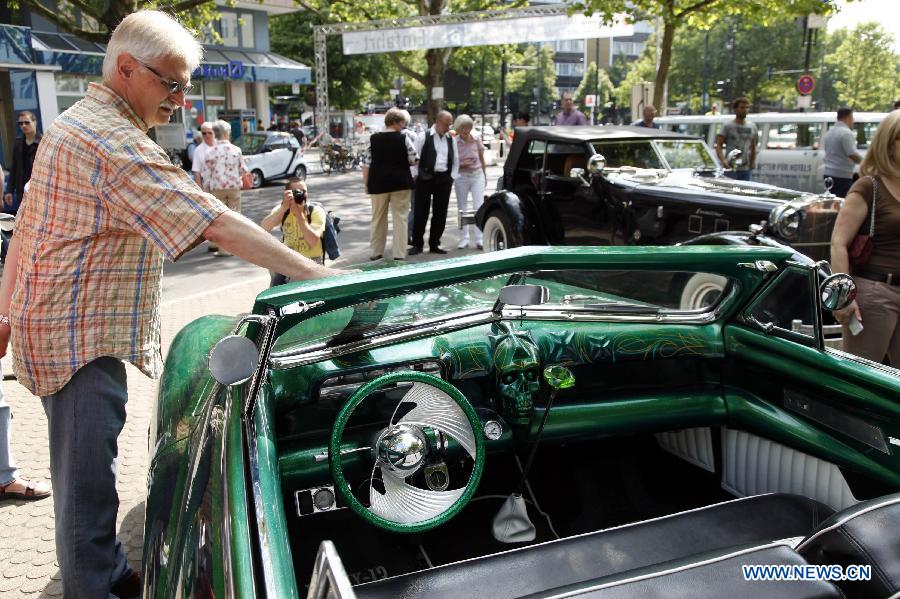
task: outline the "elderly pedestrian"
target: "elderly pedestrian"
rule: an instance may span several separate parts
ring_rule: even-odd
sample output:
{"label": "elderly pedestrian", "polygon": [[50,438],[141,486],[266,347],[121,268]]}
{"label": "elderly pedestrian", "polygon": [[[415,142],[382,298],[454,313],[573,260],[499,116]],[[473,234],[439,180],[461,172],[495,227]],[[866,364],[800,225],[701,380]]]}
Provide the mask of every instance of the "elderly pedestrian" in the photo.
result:
{"label": "elderly pedestrian", "polygon": [[18,114],[17,120],[18,126],[22,133],[22,137],[17,139],[12,148],[12,155],[11,168],[7,183],[7,191],[3,197],[3,213],[16,214],[23,199],[25,186],[31,178],[34,160],[42,136],[37,133],[37,124],[35,114],[30,111],[23,111]]}
{"label": "elderly pedestrian", "polygon": [[0,355],[5,354],[11,336],[17,381],[41,399],[48,421],[57,551],[63,596],[83,598],[134,597],[141,593],[140,576],[128,566],[123,546],[116,539],[116,482],[117,438],[125,423],[128,394],[124,360],[155,379],[162,369],[159,310],[163,258],[177,259],[205,238],[247,260],[298,279],[332,276],[341,272],[318,265],[283,246],[272,236],[201,189],[146,135],[149,128],[168,123],[192,88],[190,77],[202,58],[202,46],[176,20],[161,11],[143,10],[127,15],[114,30],[104,54],[102,83],[90,83],[85,97],[59,116],[47,130],[36,157],[29,191],[22,205],[0,287]]}
{"label": "elderly pedestrian", "polygon": [[586,116],[574,107],[574,101],[572,92],[567,91],[562,94],[561,99],[562,110],[556,115],[554,124],[559,126],[564,125],[574,125],[583,126],[588,124]]}
{"label": "elderly pedestrian", "polygon": [[[249,172],[244,162],[241,149],[230,142],[230,124],[223,120],[218,120],[213,123],[212,127],[217,144],[205,152],[204,164],[201,168],[201,177],[204,187],[231,210],[241,213],[241,174]],[[211,242],[209,246],[210,251],[214,251],[216,256],[230,256]]]}
{"label": "elderly pedestrian", "polygon": [[386,246],[388,213],[390,208],[393,231],[392,236],[392,257],[398,261],[406,259],[407,221],[413,184],[410,167],[416,164],[418,157],[414,144],[405,132],[410,118],[408,111],[391,107],[384,116],[385,130],[371,135],[362,163],[363,182],[372,204],[372,215],[370,237],[370,260],[381,260]]}
{"label": "elderly pedestrian", "polygon": [[445,228],[450,195],[454,180],[458,177],[459,163],[456,139],[449,132],[454,118],[448,111],[439,111],[433,126],[418,136],[415,143],[416,150],[419,157],[418,174],[415,183],[414,227],[412,245],[408,252],[409,256],[422,253],[424,245],[424,234],[430,211],[431,213],[431,225],[429,231],[429,251],[434,254],[446,254],[447,250],[440,247],[440,241]]}
{"label": "elderly pedestrian", "polygon": [[197,185],[203,188],[202,173],[206,152],[216,145],[215,135],[213,129],[213,122],[207,121],[200,126],[200,134],[202,139],[202,143],[196,147],[193,154],[191,171],[194,179]]}
{"label": "elderly pedestrian", "polygon": [[[483,203],[484,192],[486,185],[486,164],[484,158],[484,148],[481,137],[473,130],[475,121],[468,115],[459,115],[454,124],[454,129],[457,135],[457,145],[459,153],[459,175],[454,182],[459,215],[468,209],[468,198],[471,193],[472,199],[472,210],[477,211]],[[473,225],[460,223],[460,240],[458,244],[458,249],[463,249],[469,246],[472,229],[474,230],[475,242],[478,249],[483,249],[482,231]]]}
{"label": "elderly pedestrian", "polygon": [[[853,184],[842,205],[831,237],[831,262],[835,272],[852,272],[857,286],[857,297],[847,308],[834,312],[835,319],[843,325],[843,350],[878,363],[889,355],[891,366],[900,367],[900,111],[891,111],[879,125],[860,167],[860,178]],[[851,266],[848,249],[859,232],[868,234],[870,218],[874,218],[874,235],[870,259],[863,265]]]}
{"label": "elderly pedestrian", "polygon": [[731,121],[726,123],[716,137],[715,149],[721,164],[728,165],[727,154],[733,150],[740,150],[741,154],[733,169],[726,170],[725,174],[731,178],[738,180],[749,181],[756,164],[758,136],[758,130],[755,124],[747,120],[750,106],[749,99],[745,97],[738,97],[734,101],[732,106],[736,117]]}
{"label": "elderly pedestrian", "polygon": [[856,135],[853,130],[854,122],[854,115],[852,109],[844,107],[837,111],[837,120],[822,138],[822,146],[825,152],[824,161],[824,177],[832,179],[833,184],[831,188],[832,193],[842,198],[846,196],[853,183],[853,174],[855,165],[861,163],[862,157],[857,149]]}

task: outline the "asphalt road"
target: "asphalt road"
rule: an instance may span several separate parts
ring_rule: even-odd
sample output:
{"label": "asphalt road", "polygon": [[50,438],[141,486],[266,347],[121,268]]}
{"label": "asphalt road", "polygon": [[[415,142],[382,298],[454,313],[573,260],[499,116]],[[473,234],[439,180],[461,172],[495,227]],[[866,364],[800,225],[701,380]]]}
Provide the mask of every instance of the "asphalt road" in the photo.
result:
{"label": "asphalt road", "polygon": [[[364,190],[361,172],[356,170],[343,174],[323,174],[318,167],[318,154],[311,152],[305,156],[310,170],[307,182],[311,201],[319,202],[341,218],[341,232],[338,237],[342,255],[338,261],[328,264],[340,267],[368,261],[369,252],[368,247],[371,216],[371,203]],[[204,242],[174,263],[166,262],[164,269],[162,300],[165,304],[218,287],[224,288],[231,284],[268,276],[265,270],[236,257],[217,257],[207,249],[208,245]],[[270,182],[260,189],[243,191],[241,212],[257,224],[280,201],[284,180]],[[451,257],[473,253],[475,249],[459,251],[455,249],[459,238],[459,232],[455,224],[456,204],[455,195],[451,194],[447,226],[442,242],[442,247],[453,251],[445,257]],[[502,173],[500,165],[488,168],[488,180],[490,188]],[[432,259],[427,252],[411,261],[426,261]],[[280,232],[276,230],[273,235],[280,239]],[[388,253],[391,241],[389,228]]]}

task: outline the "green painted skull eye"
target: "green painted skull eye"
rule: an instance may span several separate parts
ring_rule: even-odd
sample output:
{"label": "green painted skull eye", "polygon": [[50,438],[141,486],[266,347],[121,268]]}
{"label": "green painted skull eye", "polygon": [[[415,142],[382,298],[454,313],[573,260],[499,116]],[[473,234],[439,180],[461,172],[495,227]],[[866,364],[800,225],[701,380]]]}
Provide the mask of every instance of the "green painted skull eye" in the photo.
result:
{"label": "green painted skull eye", "polygon": [[503,375],[502,379],[504,384],[512,384],[516,379],[517,378],[515,374],[511,373],[506,373],[508,374]]}

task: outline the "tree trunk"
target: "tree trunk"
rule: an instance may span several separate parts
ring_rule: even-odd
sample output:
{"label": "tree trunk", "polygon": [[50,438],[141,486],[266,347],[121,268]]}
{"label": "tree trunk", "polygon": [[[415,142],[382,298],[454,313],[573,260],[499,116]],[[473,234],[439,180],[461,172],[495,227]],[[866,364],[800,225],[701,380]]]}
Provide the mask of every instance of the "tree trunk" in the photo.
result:
{"label": "tree trunk", "polygon": [[426,61],[427,67],[425,75],[425,84],[427,96],[426,104],[428,124],[432,125],[435,121],[438,112],[443,109],[443,99],[433,99],[433,88],[443,86],[443,79],[446,63],[446,59],[445,55],[448,55],[445,49],[431,49],[426,51]]}
{"label": "tree trunk", "polygon": [[666,83],[671,62],[672,50],[676,25],[674,21],[665,21],[663,36],[661,44],[659,66],[656,76],[654,96],[654,104],[658,111],[663,115],[664,103],[664,96]]}

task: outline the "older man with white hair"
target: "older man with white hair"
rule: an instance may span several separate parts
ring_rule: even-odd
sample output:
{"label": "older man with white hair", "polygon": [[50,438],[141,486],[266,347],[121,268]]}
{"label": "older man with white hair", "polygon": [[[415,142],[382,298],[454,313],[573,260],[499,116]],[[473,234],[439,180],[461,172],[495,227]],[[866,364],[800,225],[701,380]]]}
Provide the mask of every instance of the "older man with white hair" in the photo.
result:
{"label": "older man with white hair", "polygon": [[202,141],[196,148],[193,154],[192,161],[192,175],[197,185],[203,187],[202,172],[206,153],[216,145],[216,141],[212,122],[206,121],[200,126],[200,133]]}
{"label": "older man with white hair", "polygon": [[[244,162],[241,149],[230,142],[231,125],[223,120],[217,120],[212,124],[216,145],[208,149],[205,155],[204,164],[201,169],[201,177],[203,181],[203,187],[215,196],[230,209],[240,213],[241,209],[241,174],[249,172]],[[216,252],[216,256],[226,256],[230,255],[210,242],[208,250]]]}
{"label": "older man with white hair", "polygon": [[85,97],[58,117],[46,133],[36,156],[30,189],[26,192],[0,286],[0,355],[5,354],[11,335],[18,381],[42,400],[48,422],[57,552],[65,598],[138,597],[141,577],[129,568],[122,545],[116,539],[118,437],[126,419],[127,383],[124,361],[130,362],[150,377],[158,377],[162,368],[159,309],[163,258],[176,259],[206,238],[235,255],[299,280],[342,273],[317,264],[281,244],[268,233],[200,189],[186,172],[172,164],[164,151],[147,136],[148,128],[167,123],[191,89],[190,76],[202,58],[202,47],[177,21],[162,12],[146,10],[131,14],[120,22],[107,45],[101,84],[91,83]]}

